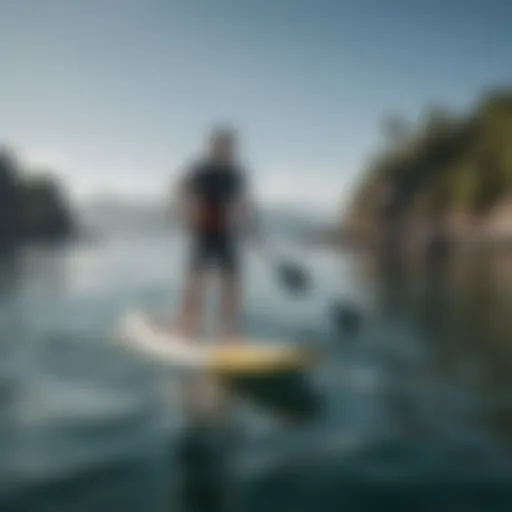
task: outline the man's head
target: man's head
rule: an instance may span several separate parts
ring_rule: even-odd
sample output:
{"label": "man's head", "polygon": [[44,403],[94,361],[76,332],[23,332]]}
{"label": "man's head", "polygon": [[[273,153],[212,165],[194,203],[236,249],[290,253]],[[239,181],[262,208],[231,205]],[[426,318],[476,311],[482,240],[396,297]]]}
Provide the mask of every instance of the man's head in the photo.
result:
{"label": "man's head", "polygon": [[225,125],[214,127],[210,134],[209,141],[209,152],[211,160],[220,161],[230,161],[235,157],[236,147],[236,134],[234,129]]}

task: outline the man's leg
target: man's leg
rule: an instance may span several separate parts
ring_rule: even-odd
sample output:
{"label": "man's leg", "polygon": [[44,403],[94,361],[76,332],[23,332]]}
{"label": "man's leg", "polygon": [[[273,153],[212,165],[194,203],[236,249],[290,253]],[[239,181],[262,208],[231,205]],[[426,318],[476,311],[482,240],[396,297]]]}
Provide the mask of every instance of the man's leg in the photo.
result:
{"label": "man's leg", "polygon": [[240,286],[237,275],[235,276],[224,274],[221,279],[221,297],[222,319],[222,335],[230,341],[235,341],[236,338],[240,336],[239,325],[239,319],[241,306],[240,293]]}
{"label": "man's leg", "polygon": [[239,265],[235,242],[228,237],[222,244],[219,256],[220,257],[221,277],[221,335],[229,341],[235,341],[240,334],[239,326],[241,307],[241,282],[239,274]]}
{"label": "man's leg", "polygon": [[209,247],[206,240],[198,236],[193,242],[187,274],[180,302],[180,306],[175,323],[175,327],[177,331],[188,337],[198,337],[200,334],[200,326],[204,296],[205,280],[205,270],[209,254]]}
{"label": "man's leg", "polygon": [[195,338],[200,335],[200,329],[202,310],[204,291],[204,274],[202,270],[190,269],[187,275],[182,295],[178,317],[176,323],[176,330],[180,333],[187,337]]}

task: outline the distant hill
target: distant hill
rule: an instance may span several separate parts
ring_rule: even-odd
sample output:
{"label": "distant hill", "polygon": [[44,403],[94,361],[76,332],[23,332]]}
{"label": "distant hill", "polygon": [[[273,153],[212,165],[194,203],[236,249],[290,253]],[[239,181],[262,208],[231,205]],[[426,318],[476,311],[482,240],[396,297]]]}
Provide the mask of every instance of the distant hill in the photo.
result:
{"label": "distant hill", "polygon": [[[117,198],[98,198],[83,206],[81,210],[82,222],[94,231],[107,236],[111,234],[156,234],[173,229],[172,219],[166,209],[164,204],[125,200]],[[268,207],[260,210],[260,218],[263,228],[267,232],[275,234],[284,234],[288,236],[303,238],[325,229],[326,223],[324,219],[286,208]]]}
{"label": "distant hill", "polygon": [[96,233],[104,235],[115,234],[159,233],[170,228],[170,224],[164,206],[151,203],[147,203],[113,198],[103,198],[93,200],[82,206],[80,211],[82,223]]}

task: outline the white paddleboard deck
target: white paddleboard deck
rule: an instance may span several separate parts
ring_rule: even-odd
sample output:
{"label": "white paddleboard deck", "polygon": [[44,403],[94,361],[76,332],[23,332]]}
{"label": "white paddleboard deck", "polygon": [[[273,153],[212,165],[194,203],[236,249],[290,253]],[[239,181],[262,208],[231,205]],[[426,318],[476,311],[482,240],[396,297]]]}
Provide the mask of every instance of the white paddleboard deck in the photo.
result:
{"label": "white paddleboard deck", "polygon": [[208,342],[188,339],[173,332],[169,328],[159,323],[149,315],[141,311],[134,311],[124,316],[119,329],[119,337],[127,347],[130,347],[160,363],[183,370],[203,370],[210,371],[220,374],[244,374],[279,373],[284,371],[305,370],[312,362],[312,354],[302,349],[272,342],[259,343],[249,340],[243,340],[232,343]]}
{"label": "white paddleboard deck", "polygon": [[195,340],[191,340],[172,332],[169,328],[165,328],[147,314],[140,311],[135,311],[126,315],[122,320],[118,334],[126,344],[142,353],[166,364],[182,368],[203,369],[211,358],[211,352],[208,347],[202,346]]}

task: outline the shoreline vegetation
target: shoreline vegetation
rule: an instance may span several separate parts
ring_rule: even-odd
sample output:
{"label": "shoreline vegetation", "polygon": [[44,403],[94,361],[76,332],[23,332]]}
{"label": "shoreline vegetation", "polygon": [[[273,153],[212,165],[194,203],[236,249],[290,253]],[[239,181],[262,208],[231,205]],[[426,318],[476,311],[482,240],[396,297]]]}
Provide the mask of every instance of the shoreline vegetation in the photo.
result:
{"label": "shoreline vegetation", "polygon": [[[458,114],[440,107],[428,109],[418,123],[414,124],[395,116],[384,123],[384,145],[362,172],[362,177],[347,207],[328,227],[314,222],[300,227],[285,216],[280,222],[291,227],[307,243],[351,249],[378,249],[390,247],[395,251],[422,253],[433,248],[455,249],[499,247],[512,247],[512,88],[488,92],[466,113]],[[0,148],[0,253],[24,243],[57,243],[80,237],[96,239],[94,233],[83,233],[77,214],[66,197],[65,186],[49,173],[24,168],[10,151]],[[271,223],[279,222],[278,215]],[[158,221],[165,222],[164,215]],[[96,219],[101,225],[104,219]]]}
{"label": "shoreline vegetation", "polygon": [[0,253],[6,253],[25,244],[43,244],[64,242],[79,234],[74,214],[65,194],[65,189],[51,173],[44,171],[36,172],[21,165],[13,153],[3,147],[0,151]]}
{"label": "shoreline vegetation", "polygon": [[415,127],[399,117],[387,120],[384,127],[384,147],[369,164],[351,201],[335,229],[328,232],[324,238],[330,244],[368,248],[392,246],[394,250],[423,250],[441,246],[455,249],[512,246],[512,88],[487,92],[467,114],[458,115],[443,108],[431,108]]}

